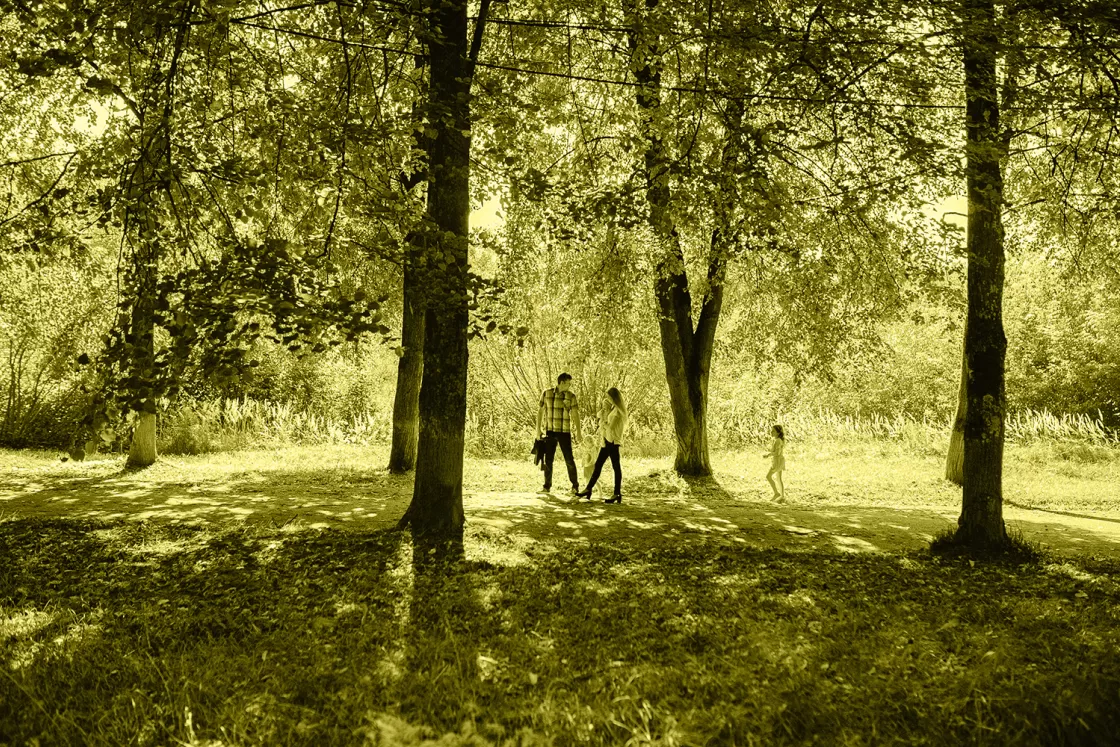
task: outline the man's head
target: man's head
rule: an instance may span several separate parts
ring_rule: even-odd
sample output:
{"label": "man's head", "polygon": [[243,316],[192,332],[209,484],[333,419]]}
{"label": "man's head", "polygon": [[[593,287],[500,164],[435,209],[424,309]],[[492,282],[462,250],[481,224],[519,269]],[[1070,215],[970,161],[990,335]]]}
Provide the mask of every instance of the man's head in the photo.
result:
{"label": "man's head", "polygon": [[565,372],[560,374],[557,379],[557,388],[561,391],[567,391],[570,387],[572,376]]}

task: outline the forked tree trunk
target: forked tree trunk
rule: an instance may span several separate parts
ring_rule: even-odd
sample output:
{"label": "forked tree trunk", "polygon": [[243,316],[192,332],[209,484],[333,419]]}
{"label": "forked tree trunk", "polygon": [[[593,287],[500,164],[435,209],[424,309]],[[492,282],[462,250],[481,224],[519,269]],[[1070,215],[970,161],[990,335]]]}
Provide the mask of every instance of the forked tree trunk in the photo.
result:
{"label": "forked tree trunk", "polygon": [[[631,0],[628,7],[635,23],[629,38],[634,73],[638,82],[637,97],[645,146],[644,167],[650,227],[658,245],[654,250],[660,253],[654,290],[658,307],[660,339],[665,367],[676,441],[675,470],[682,475],[706,476],[711,474],[707,434],[708,383],[715,333],[722,305],[724,273],[723,231],[719,228],[713,231],[709,259],[708,287],[695,328],[693,324],[691,295],[680,238],[671,213],[670,165],[663,138],[660,76],[661,56],[656,36],[649,33],[639,1]],[[724,165],[737,154],[730,144],[724,151]],[[645,11],[655,11],[658,0],[644,0]]]}
{"label": "forked tree trunk", "polygon": [[967,369],[967,400],[964,429],[964,458],[962,510],[958,523],[957,542],[967,546],[997,548],[1006,544],[1007,536],[1002,516],[1002,463],[1004,440],[1006,339],[1002,323],[1002,296],[1004,280],[1004,233],[1002,224],[1003,178],[1000,159],[1007,153],[1000,130],[996,66],[997,40],[994,0],[965,0],[964,62],[966,91],[968,196],[969,204],[967,228],[968,267],[967,274],[968,306],[965,342],[965,358]]}
{"label": "forked tree trunk", "polygon": [[417,286],[417,252],[423,250],[414,245],[418,238],[410,234],[404,265],[403,284],[402,338],[403,355],[399,358],[393,413],[392,441],[388,468],[390,472],[399,474],[411,471],[416,465],[417,448],[419,431],[419,397],[424,366],[425,313],[420,302],[420,290]]}
{"label": "forked tree trunk", "polygon": [[468,267],[470,110],[469,104],[470,76],[467,41],[467,3],[463,0],[440,0],[430,11],[429,49],[431,126],[438,131],[431,148],[428,214],[438,233],[427,245],[425,280],[427,299],[424,341],[424,365],[419,401],[420,422],[413,499],[399,525],[410,527],[414,537],[426,542],[435,537],[461,543],[464,520],[462,486],[468,353],[467,342],[467,271]]}
{"label": "forked tree trunk", "polygon": [[967,409],[967,361],[962,352],[962,363],[958,397],[958,406],[951,430],[950,439],[946,460],[945,478],[957,485],[962,485],[963,481],[964,459],[964,426]]}

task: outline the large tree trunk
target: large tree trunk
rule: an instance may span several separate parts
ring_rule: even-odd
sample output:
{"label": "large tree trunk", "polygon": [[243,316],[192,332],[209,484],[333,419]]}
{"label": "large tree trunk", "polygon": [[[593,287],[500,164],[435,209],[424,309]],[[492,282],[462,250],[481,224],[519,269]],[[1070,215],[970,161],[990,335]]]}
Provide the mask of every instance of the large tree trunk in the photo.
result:
{"label": "large tree trunk", "polygon": [[430,71],[430,124],[437,132],[431,148],[428,212],[437,233],[427,244],[424,283],[427,297],[424,340],[424,365],[419,401],[420,423],[413,499],[400,524],[411,528],[414,538],[461,542],[463,523],[462,485],[468,353],[467,342],[468,311],[467,306],[468,232],[469,225],[470,73],[467,42],[467,3],[463,0],[439,0],[430,11],[429,57]]}
{"label": "large tree trunk", "polygon": [[[629,37],[634,74],[640,85],[636,90],[645,146],[644,167],[650,227],[660,255],[654,289],[659,312],[659,329],[677,446],[674,467],[679,474],[701,476],[711,475],[707,436],[707,407],[708,381],[715,330],[722,304],[722,262],[715,260],[719,231],[713,234],[712,268],[709,272],[709,290],[703,303],[697,330],[693,328],[691,295],[680,238],[670,210],[671,198],[669,161],[662,134],[660,71],[661,55],[656,36],[648,34],[642,9],[633,0],[629,5],[635,27]],[[645,11],[655,11],[658,0],[644,0]]]}
{"label": "large tree trunk", "polygon": [[416,264],[421,248],[416,246],[417,237],[414,233],[409,238],[404,265],[403,282],[402,339],[403,354],[399,360],[393,412],[392,441],[388,468],[391,473],[404,473],[412,470],[416,464],[419,424],[419,397],[424,367],[425,312],[422,306]]}
{"label": "large tree trunk", "polygon": [[969,204],[967,230],[968,268],[967,275],[968,307],[965,336],[965,357],[967,369],[967,399],[964,429],[964,462],[962,507],[956,539],[961,544],[977,547],[1000,547],[1008,542],[1002,515],[1002,463],[1004,439],[1006,339],[1002,323],[1002,295],[1004,280],[1004,235],[1001,217],[1003,194],[1002,158],[1007,150],[999,129],[999,112],[996,69],[997,39],[994,0],[964,0],[965,17],[964,60],[966,90],[968,196]]}
{"label": "large tree trunk", "polygon": [[[945,478],[957,485],[963,485],[964,457],[964,428],[968,397],[967,393],[968,369],[967,360],[962,351],[962,363],[958,397],[958,406],[952,426],[949,445],[946,459]],[[967,329],[964,336],[967,338]]]}

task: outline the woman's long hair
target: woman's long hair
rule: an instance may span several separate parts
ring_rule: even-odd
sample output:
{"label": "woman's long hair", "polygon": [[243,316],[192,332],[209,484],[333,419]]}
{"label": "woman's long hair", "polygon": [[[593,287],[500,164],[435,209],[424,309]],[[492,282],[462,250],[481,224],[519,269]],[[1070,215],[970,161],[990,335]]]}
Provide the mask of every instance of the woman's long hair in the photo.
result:
{"label": "woman's long hair", "polygon": [[778,438],[783,441],[785,440],[783,427],[781,425],[775,424],[773,427],[778,434]]}
{"label": "woman's long hair", "polygon": [[620,392],[617,388],[613,387],[608,389],[607,394],[617,408],[625,414],[627,411]]}

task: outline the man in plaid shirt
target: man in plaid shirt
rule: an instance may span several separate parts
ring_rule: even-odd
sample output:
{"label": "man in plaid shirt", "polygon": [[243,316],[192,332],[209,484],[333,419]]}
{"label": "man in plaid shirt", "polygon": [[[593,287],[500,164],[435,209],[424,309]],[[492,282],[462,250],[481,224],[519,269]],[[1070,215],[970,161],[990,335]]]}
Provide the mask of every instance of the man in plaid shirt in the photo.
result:
{"label": "man in plaid shirt", "polygon": [[578,474],[572,446],[573,433],[577,442],[582,440],[577,398],[574,393],[569,391],[572,378],[569,373],[561,373],[558,377],[556,387],[544,391],[540,399],[536,423],[537,433],[545,436],[544,467],[544,492],[548,492],[551,488],[554,458],[557,445],[559,445],[565,461],[573,493],[579,491]]}

